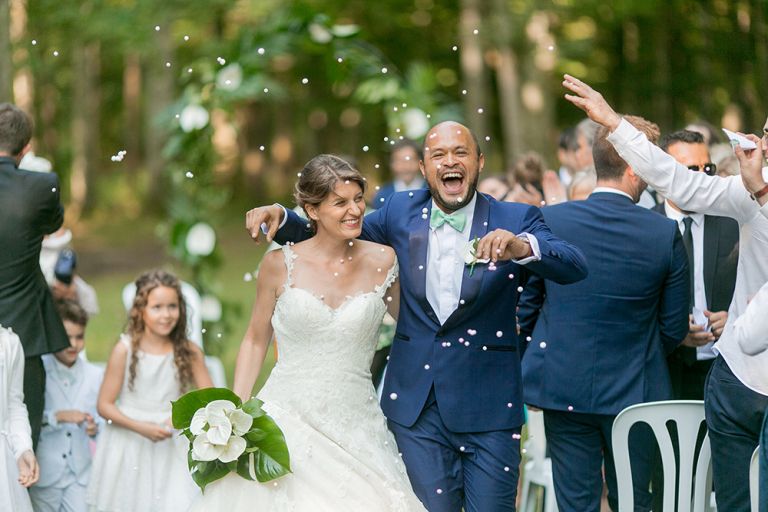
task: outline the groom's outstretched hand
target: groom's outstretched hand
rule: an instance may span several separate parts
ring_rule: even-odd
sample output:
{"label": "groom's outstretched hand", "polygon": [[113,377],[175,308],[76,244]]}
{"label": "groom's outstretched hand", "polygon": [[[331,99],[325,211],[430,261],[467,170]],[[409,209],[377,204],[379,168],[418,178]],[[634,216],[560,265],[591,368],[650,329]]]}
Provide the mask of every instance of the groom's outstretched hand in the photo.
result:
{"label": "groom's outstretched hand", "polygon": [[262,224],[267,228],[265,234],[267,242],[271,242],[279,228],[283,219],[284,209],[276,203],[272,205],[259,207],[249,210],[246,214],[246,229],[249,233],[251,237],[256,243],[260,243],[260,236],[262,233]]}
{"label": "groom's outstretched hand", "polygon": [[489,259],[494,262],[498,261],[515,260],[519,260],[531,256],[532,252],[530,244],[524,239],[517,236],[513,233],[502,229],[497,229],[486,234],[478,243],[476,253],[477,259]]}
{"label": "groom's outstretched hand", "polygon": [[584,111],[590,119],[607,128],[612,132],[618,127],[622,119],[607,102],[599,92],[593,89],[588,85],[580,80],[570,75],[564,74],[563,86],[574,94],[565,94],[565,98],[570,102]]}

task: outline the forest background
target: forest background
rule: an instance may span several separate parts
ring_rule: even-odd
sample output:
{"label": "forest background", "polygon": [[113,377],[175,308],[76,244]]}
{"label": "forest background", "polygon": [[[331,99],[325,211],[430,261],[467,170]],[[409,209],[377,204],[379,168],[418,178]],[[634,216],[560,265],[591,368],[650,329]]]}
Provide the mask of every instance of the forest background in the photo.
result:
{"label": "forest background", "polygon": [[205,351],[222,358],[229,377],[254,295],[253,277],[264,248],[255,246],[242,228],[247,208],[280,200],[289,205],[296,175],[303,163],[321,151],[352,156],[372,186],[387,180],[388,147],[402,135],[420,139],[430,124],[446,119],[462,120],[479,136],[487,160],[486,173],[502,173],[526,150],[538,151],[555,170],[558,132],[582,119],[580,113],[562,99],[561,76],[566,72],[590,81],[619,111],[647,116],[667,132],[699,119],[732,129],[759,133],[768,108],[768,2],[764,0],[183,0],[0,0],[0,101],[12,101],[30,113],[35,120],[34,153],[51,161],[61,180],[67,227],[73,231],[80,275],[96,288],[101,307],[88,332],[90,359],[105,360],[125,321],[120,290],[143,270],[165,266],[196,286],[205,300]]}

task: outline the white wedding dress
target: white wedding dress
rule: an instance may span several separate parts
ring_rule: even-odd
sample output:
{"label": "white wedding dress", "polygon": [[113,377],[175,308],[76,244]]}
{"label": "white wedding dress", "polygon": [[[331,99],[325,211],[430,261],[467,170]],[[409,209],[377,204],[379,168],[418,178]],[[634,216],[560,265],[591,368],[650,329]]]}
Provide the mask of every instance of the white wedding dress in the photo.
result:
{"label": "white wedding dress", "polygon": [[263,484],[232,474],[209,485],[194,511],[250,512],[255,511],[296,512],[409,512],[425,510],[413,492],[391,433],[378,403],[369,370],[377,341],[377,332],[386,309],[384,294],[397,276],[397,262],[389,271],[384,281],[372,291],[351,296],[335,310],[307,290],[293,287],[291,275],[296,254],[286,245],[284,251],[288,275],[284,290],[277,300],[272,322],[280,351],[279,361],[258,397],[265,402],[264,408],[284,432],[290,455],[292,473],[274,481]]}

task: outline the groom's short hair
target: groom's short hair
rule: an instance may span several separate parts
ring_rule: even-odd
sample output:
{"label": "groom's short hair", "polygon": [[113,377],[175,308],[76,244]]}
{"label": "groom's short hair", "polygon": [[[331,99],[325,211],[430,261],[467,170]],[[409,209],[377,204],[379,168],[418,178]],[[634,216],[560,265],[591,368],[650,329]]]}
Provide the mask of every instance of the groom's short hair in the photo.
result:
{"label": "groom's short hair", "polygon": [[[598,180],[606,180],[613,181],[621,179],[628,165],[619,155],[614,147],[607,139],[610,132],[608,128],[604,127],[600,127],[596,134],[592,150],[595,169]],[[639,116],[625,115],[622,117],[646,136],[651,143],[656,143],[660,135],[660,130],[658,125]]]}
{"label": "groom's short hair", "polygon": [[32,122],[29,116],[15,105],[8,103],[2,103],[0,106],[0,152],[7,153],[14,157],[20,154],[29,142],[32,135]]}

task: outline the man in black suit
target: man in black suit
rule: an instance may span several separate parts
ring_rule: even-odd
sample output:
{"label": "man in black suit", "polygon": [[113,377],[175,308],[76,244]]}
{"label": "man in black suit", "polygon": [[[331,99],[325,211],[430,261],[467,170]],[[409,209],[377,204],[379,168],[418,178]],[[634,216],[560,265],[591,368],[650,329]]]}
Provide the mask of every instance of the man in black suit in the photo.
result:
{"label": "man in black suit", "polygon": [[63,208],[60,201],[58,177],[54,174],[45,174],[19,170],[17,165],[29,148],[32,130],[31,120],[25,113],[13,105],[4,102],[0,107],[0,248],[0,324],[11,328],[19,335],[25,354],[24,391],[34,442],[36,443],[41,427],[46,376],[40,355],[58,351],[70,346],[68,337],[54,306],[53,300],[39,264],[41,245],[44,236],[57,230],[63,223]]}
{"label": "man in black suit", "polygon": [[[715,357],[712,346],[722,333],[735,287],[738,253],[739,227],[737,221],[731,218],[687,212],[678,207],[674,202],[667,200],[653,209],[678,223],[689,258],[691,320],[689,333],[682,345],[673,352],[668,359],[674,399],[703,400],[705,379]],[[716,175],[716,167],[711,161],[707,146],[701,134],[693,131],[683,130],[662,136],[658,145],[685,166],[712,175]]]}
{"label": "man in black suit", "polygon": [[[711,346],[720,337],[727,319],[727,312],[734,292],[738,257],[739,226],[737,221],[731,218],[684,211],[668,198],[664,203],[657,205],[654,210],[677,222],[689,257],[691,315],[688,334],[683,342],[667,359],[672,386],[673,400],[703,400],[706,377],[716,356]],[[708,148],[701,133],[686,130],[682,130],[662,136],[658,145],[679,162],[693,170],[715,175],[716,167],[711,161]],[[663,511],[663,477],[659,452],[655,455],[653,475],[653,511]],[[703,442],[704,430],[699,435],[699,443]]]}

